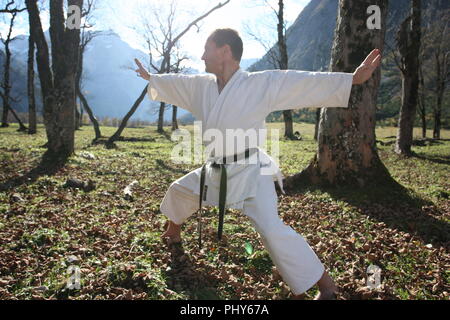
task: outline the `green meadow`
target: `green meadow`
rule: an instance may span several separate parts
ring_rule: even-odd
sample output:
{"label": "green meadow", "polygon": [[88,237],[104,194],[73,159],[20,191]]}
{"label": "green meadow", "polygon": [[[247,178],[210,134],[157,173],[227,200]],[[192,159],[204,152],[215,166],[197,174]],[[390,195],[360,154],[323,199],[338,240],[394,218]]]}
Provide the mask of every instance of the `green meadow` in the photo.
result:
{"label": "green meadow", "polygon": [[[246,217],[238,210],[228,210],[222,242],[216,239],[218,208],[208,207],[204,209],[204,246],[202,252],[198,249],[195,214],[183,227],[183,243],[175,245],[165,243],[160,237],[167,219],[159,212],[159,205],[171,182],[201,165],[197,164],[175,164],[169,158],[176,143],[170,140],[170,128],[166,128],[167,134],[158,134],[155,127],[125,129],[122,141],[116,142],[116,148],[108,149],[102,144],[91,145],[94,134],[92,127],[85,126],[76,132],[76,154],[62,167],[38,172],[46,141],[44,128],[40,125],[38,134],[33,136],[17,132],[17,125],[0,129],[0,299],[282,299],[290,299],[292,294],[275,269],[257,234]],[[396,133],[395,127],[377,127],[376,132],[380,157],[400,187],[394,190],[382,185],[353,189],[347,186],[325,189],[309,186],[279,196],[279,214],[284,221],[305,238],[321,259],[341,290],[338,299],[431,299],[448,300],[450,293],[450,130],[443,130],[439,141],[419,141],[412,147],[415,154],[412,158],[401,158],[392,151]],[[308,165],[318,147],[313,138],[314,125],[296,123],[294,130],[301,133],[302,141],[280,141],[280,166],[285,176],[299,172]],[[367,288],[367,269],[371,264],[381,267],[381,283],[376,289]],[[91,191],[63,187],[69,178],[94,181],[95,189]],[[130,198],[124,197],[123,190],[136,179],[137,183]],[[79,272],[79,287],[70,286],[74,268]],[[114,134],[115,128],[102,126],[102,135],[107,136]],[[268,129],[283,129],[282,123],[268,123]],[[307,299],[313,299],[317,289],[312,287],[307,293]],[[419,138],[421,129],[417,127],[415,134]],[[192,132],[193,126],[181,127]],[[90,159],[85,153],[91,153],[95,159]]]}

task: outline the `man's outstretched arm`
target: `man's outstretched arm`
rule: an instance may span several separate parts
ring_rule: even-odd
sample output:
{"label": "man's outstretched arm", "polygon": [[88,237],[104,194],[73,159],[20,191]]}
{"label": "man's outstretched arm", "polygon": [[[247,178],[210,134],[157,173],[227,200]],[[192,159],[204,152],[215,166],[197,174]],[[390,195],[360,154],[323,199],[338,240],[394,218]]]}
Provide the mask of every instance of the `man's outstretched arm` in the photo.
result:
{"label": "man's outstretched arm", "polygon": [[362,84],[371,78],[372,75],[376,68],[380,65],[381,59],[381,53],[379,49],[374,49],[366,58],[361,65],[357,68],[353,74],[353,85],[357,85]]}
{"label": "man's outstretched arm", "polygon": [[163,74],[151,74],[146,70],[138,59],[134,59],[138,69],[135,70],[137,75],[148,82],[147,91],[148,91],[148,95],[151,100],[163,102],[182,108],[192,113],[198,118],[201,111],[199,102],[195,100],[196,93],[198,89],[204,87],[204,83],[203,78],[199,75],[188,75],[171,73]]}

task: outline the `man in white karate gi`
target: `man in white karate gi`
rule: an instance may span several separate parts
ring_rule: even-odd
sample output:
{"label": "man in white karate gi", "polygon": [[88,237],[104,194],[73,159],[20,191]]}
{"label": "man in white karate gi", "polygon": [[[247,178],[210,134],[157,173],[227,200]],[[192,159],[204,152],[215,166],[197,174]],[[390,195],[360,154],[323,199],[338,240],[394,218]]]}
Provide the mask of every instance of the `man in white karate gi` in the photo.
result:
{"label": "man in white karate gi", "polygon": [[[243,43],[237,32],[231,29],[218,29],[211,34],[207,40],[202,58],[205,62],[207,74],[199,75],[167,74],[149,74],[136,58],[138,75],[149,82],[148,93],[151,99],[161,101],[181,107],[191,112],[197,119],[202,121],[203,130],[214,129],[226,136],[226,129],[256,130],[265,128],[265,117],[273,111],[311,107],[348,107],[349,98],[352,85],[359,85],[368,80],[381,61],[381,55],[378,49],[372,51],[354,73],[326,72],[311,72],[291,70],[275,70],[249,73],[241,70],[239,65],[243,50]],[[277,178],[282,190],[281,173],[275,162],[259,147],[257,165],[240,164],[227,160],[225,165],[227,174],[226,207],[241,209],[250,220],[259,234],[277,269],[296,297],[302,297],[307,290],[317,283],[319,292],[315,299],[333,299],[338,289],[317,256],[302,236],[288,226],[279,218],[277,208],[277,196],[273,180]],[[207,165],[204,185],[210,188],[200,190],[201,168],[195,170],[173,182],[170,186],[160,206],[161,212],[169,219],[167,229],[162,236],[174,242],[181,242],[181,225],[193,214],[200,209],[199,197],[201,191],[206,205],[217,205],[219,201],[221,170]],[[230,151],[216,144],[210,159],[222,159],[244,154],[245,149]],[[262,167],[273,167],[272,174],[262,173]],[[265,142],[257,141],[257,148]]]}

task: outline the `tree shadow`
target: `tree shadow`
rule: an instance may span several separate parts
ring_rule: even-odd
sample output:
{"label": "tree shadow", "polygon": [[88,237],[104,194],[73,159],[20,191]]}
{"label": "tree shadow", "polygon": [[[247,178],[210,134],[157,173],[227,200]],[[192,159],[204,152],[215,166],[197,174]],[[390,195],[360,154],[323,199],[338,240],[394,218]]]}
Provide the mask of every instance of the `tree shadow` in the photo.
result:
{"label": "tree shadow", "polygon": [[412,156],[417,158],[439,164],[450,165],[450,156],[433,157],[431,156],[420,154],[414,152]]}
{"label": "tree shadow", "polygon": [[175,168],[167,165],[164,161],[160,159],[156,159],[156,163],[158,168],[170,171],[176,173],[182,174],[186,174],[190,172],[191,171],[189,171],[182,169]]}
{"label": "tree shadow", "polygon": [[174,243],[172,244],[168,244],[168,249],[171,255],[170,270],[166,271],[166,282],[169,289],[176,292],[182,291],[183,293],[188,295],[189,299],[202,300],[219,300],[220,298],[216,288],[205,278],[205,272],[196,268],[189,254],[185,252],[182,243]]}
{"label": "tree shadow", "polygon": [[55,157],[46,152],[42,157],[40,161],[37,166],[26,173],[18,177],[11,178],[4,182],[0,183],[0,191],[8,191],[18,187],[25,184],[29,184],[35,182],[39,177],[44,176],[51,176],[56,174],[60,169],[64,167],[68,159],[68,156],[61,156]]}
{"label": "tree shadow", "polygon": [[166,139],[170,141],[172,141],[171,138],[171,133],[170,135],[167,131],[163,130],[165,131],[156,131],[156,133],[161,135],[165,137],[165,139]]}
{"label": "tree shadow", "polygon": [[310,191],[317,191],[329,193],[333,199],[342,201],[359,209],[363,214],[367,215],[376,220],[385,223],[389,228],[411,234],[421,239],[427,244],[433,244],[434,247],[447,247],[450,241],[450,224],[435,217],[445,213],[441,212],[434,212],[437,210],[433,202],[423,198],[419,195],[401,185],[393,179],[390,181],[375,181],[363,187],[350,185],[334,187],[312,185],[304,181],[286,191],[286,194],[293,195]]}
{"label": "tree shadow", "polygon": [[115,141],[132,142],[153,142],[157,141],[153,138],[148,138],[140,137],[142,138],[130,137],[120,137]]}

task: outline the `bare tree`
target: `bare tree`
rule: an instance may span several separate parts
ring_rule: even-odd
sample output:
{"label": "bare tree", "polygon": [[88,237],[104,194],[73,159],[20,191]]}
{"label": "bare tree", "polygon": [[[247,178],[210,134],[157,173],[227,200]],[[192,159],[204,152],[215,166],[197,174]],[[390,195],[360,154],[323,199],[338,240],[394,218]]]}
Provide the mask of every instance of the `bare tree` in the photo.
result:
{"label": "bare tree", "polygon": [[442,108],[444,93],[448,86],[450,79],[450,44],[448,40],[448,34],[450,19],[450,9],[441,11],[433,22],[431,33],[431,39],[434,46],[430,48],[434,72],[433,71],[434,84],[431,89],[435,95],[435,103],[433,106],[434,119],[433,134],[433,139],[440,139]]}
{"label": "bare tree", "polygon": [[[57,159],[64,160],[74,152],[75,110],[75,80],[77,67],[80,38],[80,30],[76,28],[70,29],[65,26],[64,5],[64,0],[50,0],[50,33],[52,53],[52,63],[50,68],[49,53],[40,18],[37,2],[33,0],[25,0],[29,17],[30,29],[37,48],[37,62],[44,106],[44,120],[48,142],[47,147],[48,149],[44,157],[48,159]],[[83,0],[67,0],[68,6],[76,6],[83,9]]]}
{"label": "bare tree", "polygon": [[[282,70],[287,70],[289,65],[288,60],[288,52],[286,40],[286,24],[284,18],[284,12],[285,8],[283,0],[278,0],[278,8],[273,8],[268,0],[264,0],[264,4],[272,10],[277,20],[277,42],[276,46],[269,46],[267,41],[260,35],[259,35],[248,26],[245,26],[246,32],[249,35],[261,44],[266,50],[269,61],[273,66],[275,68]],[[292,110],[283,110],[283,115],[285,126],[285,131],[284,136],[288,139],[295,140],[298,138],[294,135],[293,128]]]}
{"label": "bare tree", "polygon": [[[171,64],[171,55],[174,49],[180,40],[193,26],[197,26],[197,24],[208,16],[213,12],[221,8],[230,2],[230,0],[226,0],[224,3],[220,3],[188,24],[184,29],[175,36],[172,31],[173,21],[166,24],[159,22],[158,24],[164,28],[166,28],[170,31],[162,33],[167,35],[167,40],[164,36],[163,42],[164,46],[160,45],[164,50],[159,52],[160,56],[162,60],[158,67],[153,63],[152,50],[149,51],[150,59],[150,67],[155,70],[159,70],[158,73],[166,73],[173,69],[174,64]],[[128,121],[143,100],[146,95],[148,84],[143,90],[138,98],[122,121],[118,129],[108,140],[108,145],[111,145],[118,140],[126,126]],[[158,131],[163,133],[163,117],[165,106],[161,105],[160,108],[160,114],[158,122]],[[147,42],[147,46],[151,47],[151,43]],[[155,39],[156,43],[157,42],[162,40]],[[149,33],[151,38],[153,36]],[[169,18],[173,20],[173,17]]]}
{"label": "bare tree", "polygon": [[12,37],[12,33],[16,16],[25,9],[12,8],[10,7],[16,3],[13,1],[9,1],[1,12],[5,13],[9,13],[11,16],[9,28],[8,33],[5,39],[0,36],[2,43],[4,44],[6,57],[4,65],[4,71],[3,78],[1,83],[1,87],[3,90],[0,94],[3,102],[2,127],[8,127],[8,113],[11,112],[18,122],[20,127],[18,131],[26,131],[27,129],[15,112],[12,107],[10,101],[16,102],[18,101],[11,96],[11,85],[10,81],[11,61],[10,43],[17,39],[16,37]]}
{"label": "bare tree", "polygon": [[80,100],[82,106],[79,113],[76,109],[76,126],[78,129],[81,125],[82,119],[82,110],[84,109],[87,113],[92,124],[93,124],[95,135],[94,142],[102,137],[98,120],[95,116],[89,103],[83,92],[82,88],[83,72],[84,54],[87,47],[92,40],[100,35],[104,36],[108,36],[110,32],[92,31],[87,31],[95,25],[91,21],[97,0],[87,0],[81,16],[84,17],[84,23],[81,27],[81,31],[78,60],[75,83],[76,89],[76,95]]}
{"label": "bare tree", "polygon": [[421,37],[421,0],[412,0],[411,7],[411,14],[401,24],[397,37],[397,45],[400,56],[400,63],[399,67],[402,75],[402,103],[400,111],[398,131],[395,148],[396,153],[407,156],[411,156],[411,147],[413,139],[413,129],[418,99],[419,79],[419,60]]}
{"label": "bare tree", "polygon": [[417,110],[419,114],[421,119],[422,131],[422,138],[425,139],[426,137],[427,126],[426,117],[427,112],[426,103],[426,91],[424,75],[423,68],[423,64],[424,56],[421,54],[419,58],[419,74],[418,101],[418,106]]}
{"label": "bare tree", "polygon": [[[369,183],[385,183],[393,180],[378,156],[375,137],[375,114],[376,100],[381,74],[380,67],[374,73],[369,81],[361,85],[353,86],[348,108],[322,108],[319,128],[317,153],[305,170],[295,175],[286,178],[286,186],[289,187],[306,182],[314,184],[337,185],[344,183],[361,187]],[[374,49],[378,48],[383,51],[388,0],[340,0],[338,17],[332,53],[331,72],[353,72],[366,55]],[[371,5],[377,5],[381,11],[381,30],[375,29],[371,30],[366,27],[366,10]]]}
{"label": "bare tree", "polygon": [[30,27],[30,32],[28,50],[27,73],[27,86],[28,104],[29,108],[28,109],[29,125],[28,134],[37,134],[37,123],[36,104],[35,93],[34,78],[35,74],[34,71],[35,49],[35,45],[31,29],[31,24]]}
{"label": "bare tree", "polygon": [[0,13],[18,13],[22,12],[26,10],[26,8],[18,8],[17,4],[14,8],[11,7],[16,4],[17,1],[13,0],[8,0],[3,9],[0,9]]}

